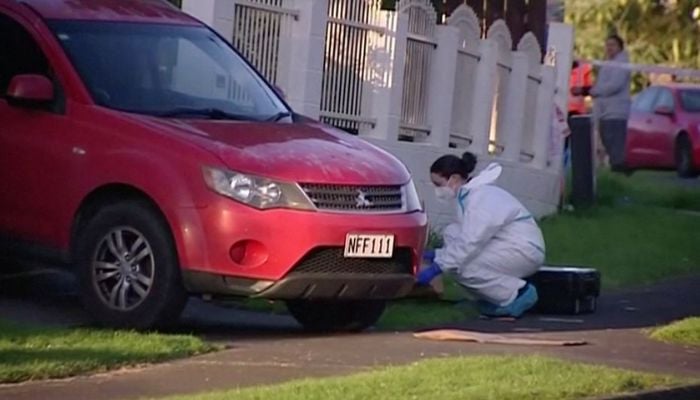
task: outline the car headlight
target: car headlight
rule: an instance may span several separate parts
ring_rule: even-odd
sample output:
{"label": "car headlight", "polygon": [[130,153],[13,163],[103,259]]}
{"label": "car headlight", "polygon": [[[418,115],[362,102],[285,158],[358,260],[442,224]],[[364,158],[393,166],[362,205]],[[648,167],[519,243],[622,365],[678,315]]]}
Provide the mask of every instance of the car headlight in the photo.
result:
{"label": "car headlight", "polygon": [[403,186],[403,194],[406,204],[406,211],[408,212],[423,211],[422,203],[416,189],[414,182],[411,180],[409,183]]}
{"label": "car headlight", "polygon": [[259,209],[286,208],[305,210],[314,210],[314,206],[299,187],[293,183],[278,182],[268,179],[241,173],[213,168],[203,167],[204,179],[208,187],[217,193],[243,203]]}

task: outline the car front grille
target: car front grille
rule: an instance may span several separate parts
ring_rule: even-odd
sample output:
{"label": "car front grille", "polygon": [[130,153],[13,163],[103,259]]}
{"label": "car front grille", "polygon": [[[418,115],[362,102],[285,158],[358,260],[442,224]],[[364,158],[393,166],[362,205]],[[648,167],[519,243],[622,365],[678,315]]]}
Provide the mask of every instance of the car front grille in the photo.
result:
{"label": "car front grille", "polygon": [[305,256],[299,264],[292,269],[292,274],[306,273],[323,274],[412,274],[412,252],[410,248],[396,248],[392,258],[382,259],[344,258],[344,252],[342,248],[324,248],[315,250]]}
{"label": "car front grille", "polygon": [[318,209],[342,212],[398,212],[404,209],[404,199],[402,187],[397,185],[393,186],[363,186],[341,185],[313,184],[300,184],[302,189]]}

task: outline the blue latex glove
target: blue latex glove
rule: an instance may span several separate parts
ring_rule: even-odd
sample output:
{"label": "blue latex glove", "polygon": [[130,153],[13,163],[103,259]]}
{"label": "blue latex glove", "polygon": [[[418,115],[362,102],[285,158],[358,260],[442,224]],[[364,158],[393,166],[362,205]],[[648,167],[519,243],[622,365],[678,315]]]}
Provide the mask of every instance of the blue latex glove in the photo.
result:
{"label": "blue latex glove", "polygon": [[428,249],[424,251],[423,256],[423,260],[428,262],[433,263],[434,260],[436,255],[435,250]]}
{"label": "blue latex glove", "polygon": [[418,274],[417,279],[417,284],[421,286],[425,286],[429,285],[431,281],[442,273],[441,268],[437,264],[433,263],[427,268],[423,270]]}

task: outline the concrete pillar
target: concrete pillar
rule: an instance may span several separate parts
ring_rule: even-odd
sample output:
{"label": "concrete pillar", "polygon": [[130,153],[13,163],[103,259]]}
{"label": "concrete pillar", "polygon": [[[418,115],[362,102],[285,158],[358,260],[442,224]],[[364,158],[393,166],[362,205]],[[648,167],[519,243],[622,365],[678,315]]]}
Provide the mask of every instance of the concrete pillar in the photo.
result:
{"label": "concrete pillar", "polygon": [[328,15],[328,1],[298,0],[294,3],[299,11],[299,20],[292,25],[290,43],[291,47],[288,79],[286,91],[287,100],[295,111],[311,118],[318,119],[320,115],[320,108],[322,85],[326,30]]}

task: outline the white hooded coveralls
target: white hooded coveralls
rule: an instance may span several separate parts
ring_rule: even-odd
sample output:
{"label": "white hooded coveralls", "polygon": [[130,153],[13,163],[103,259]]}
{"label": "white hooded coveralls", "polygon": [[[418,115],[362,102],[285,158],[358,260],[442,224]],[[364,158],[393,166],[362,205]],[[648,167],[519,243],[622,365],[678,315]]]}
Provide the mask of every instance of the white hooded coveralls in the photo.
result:
{"label": "white hooded coveralls", "polygon": [[461,187],[456,196],[458,222],[447,226],[443,234],[444,248],[436,250],[435,261],[444,272],[452,274],[456,280],[478,298],[499,306],[505,306],[511,303],[517,296],[519,289],[525,286],[526,282],[522,279],[535,273],[544,262],[545,248],[543,236],[533,217],[523,205],[509,193],[493,184],[501,174],[502,167],[495,163],[490,165],[477,176]]}

